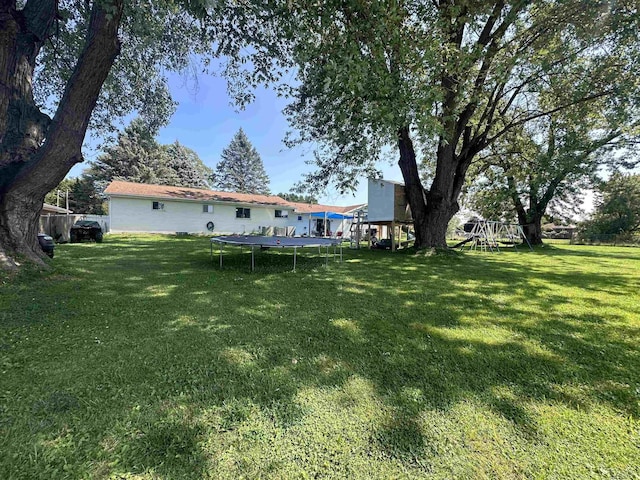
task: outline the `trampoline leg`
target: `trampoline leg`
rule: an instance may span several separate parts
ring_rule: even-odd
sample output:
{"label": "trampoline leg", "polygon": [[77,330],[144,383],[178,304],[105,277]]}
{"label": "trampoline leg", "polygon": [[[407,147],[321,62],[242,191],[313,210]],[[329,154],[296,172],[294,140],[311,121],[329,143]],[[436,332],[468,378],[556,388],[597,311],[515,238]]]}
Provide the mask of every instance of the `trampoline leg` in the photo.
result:
{"label": "trampoline leg", "polygon": [[325,265],[328,269],[328,262],[329,250],[329,246],[327,246],[326,249]]}
{"label": "trampoline leg", "polygon": [[252,246],[251,249],[251,271],[253,272],[255,268],[254,253],[254,246]]}
{"label": "trampoline leg", "polygon": [[220,269],[222,269],[223,263],[223,247],[221,242],[220,247],[220,260],[219,258],[220,265]]}
{"label": "trampoline leg", "polygon": [[340,261],[342,264],[343,260],[343,248],[341,243],[340,248]]}
{"label": "trampoline leg", "polygon": [[297,251],[297,247],[294,247],[294,251],[293,268],[294,273],[296,270],[296,261]]}

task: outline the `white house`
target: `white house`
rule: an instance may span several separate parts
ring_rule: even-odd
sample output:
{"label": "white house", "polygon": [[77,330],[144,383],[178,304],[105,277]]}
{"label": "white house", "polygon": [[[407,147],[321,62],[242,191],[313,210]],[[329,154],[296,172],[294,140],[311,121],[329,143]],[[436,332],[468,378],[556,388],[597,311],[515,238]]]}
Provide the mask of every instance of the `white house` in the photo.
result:
{"label": "white house", "polygon": [[277,196],[247,194],[224,192],[182,187],[154,185],[119,181],[114,181],[104,190],[109,199],[110,232],[199,233],[240,234],[261,233],[264,227],[288,227],[292,209],[289,203]]}
{"label": "white house", "polygon": [[350,228],[353,221],[353,213],[358,210],[363,208],[367,204],[361,204],[342,207],[317,204],[290,202],[293,212],[289,214],[288,222],[288,226],[295,228],[296,235],[318,236],[349,237]]}

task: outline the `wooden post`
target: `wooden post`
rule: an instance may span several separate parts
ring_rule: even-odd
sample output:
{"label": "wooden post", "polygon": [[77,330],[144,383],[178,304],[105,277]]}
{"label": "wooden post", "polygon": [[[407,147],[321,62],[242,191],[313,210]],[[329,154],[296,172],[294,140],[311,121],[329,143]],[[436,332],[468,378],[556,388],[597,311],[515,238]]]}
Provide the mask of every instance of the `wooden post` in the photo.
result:
{"label": "wooden post", "polygon": [[391,249],[393,253],[394,252],[396,251],[396,239],[395,235],[396,227],[395,220],[393,220],[391,226],[391,235],[392,245]]}

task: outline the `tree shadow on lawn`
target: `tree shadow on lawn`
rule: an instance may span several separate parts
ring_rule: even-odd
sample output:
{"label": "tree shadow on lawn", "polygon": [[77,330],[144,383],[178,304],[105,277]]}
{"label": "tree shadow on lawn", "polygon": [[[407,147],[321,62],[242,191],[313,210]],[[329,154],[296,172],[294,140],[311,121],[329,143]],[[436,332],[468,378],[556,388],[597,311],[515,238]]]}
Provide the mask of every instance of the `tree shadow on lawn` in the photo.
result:
{"label": "tree shadow on lawn", "polygon": [[[178,245],[181,254],[163,257],[163,248],[176,247],[176,240],[113,250],[111,261],[97,264],[93,274],[77,273],[94,280],[81,286],[84,296],[110,294],[110,330],[103,353],[84,358],[83,370],[95,373],[94,383],[118,382],[125,406],[145,398],[152,410],[165,402],[219,410],[218,429],[236,429],[246,416],[245,409],[256,404],[284,429],[299,422],[309,413],[296,397],[304,388],[337,389],[357,376],[373,384],[378,398],[391,412],[384,427],[371,434],[371,447],[410,465],[431,454],[419,420],[423,411],[447,410],[457,403],[473,398],[509,422],[529,441],[542,441],[536,421],[523,406],[532,401],[557,402],[572,408],[589,409],[591,404],[605,403],[618,411],[636,418],[640,415],[634,394],[622,385],[637,382],[637,327],[611,323],[614,318],[582,313],[569,316],[550,311],[552,305],[572,301],[554,294],[554,284],[584,289],[586,285],[603,285],[615,290],[629,278],[574,272],[544,273],[546,284],[538,283],[541,273],[476,255],[449,258],[431,257],[375,256],[370,252],[353,253],[349,262],[324,270],[313,258],[301,274],[246,272],[243,258],[220,272],[192,240]],[[163,421],[160,413],[146,420],[150,430],[140,437],[128,437],[112,431],[121,445],[128,445],[123,464],[130,471],[148,467],[169,478],[180,476],[191,479],[188,469],[202,470],[207,460],[198,442],[204,425]],[[167,466],[167,452],[179,459]],[[501,295],[515,295],[515,301],[504,302]],[[111,412],[126,423],[128,414]],[[137,318],[126,316],[134,304]],[[123,377],[122,368],[138,373]],[[546,313],[537,318],[531,315],[534,310]],[[89,388],[84,395],[100,397]]]}
{"label": "tree shadow on lawn", "polygon": [[640,261],[640,248],[633,246],[616,246],[604,245],[600,246],[590,245],[566,245],[562,248],[552,245],[545,245],[541,248],[537,248],[535,253],[543,255],[550,256],[583,257],[601,260],[603,257],[620,260],[633,260]]}

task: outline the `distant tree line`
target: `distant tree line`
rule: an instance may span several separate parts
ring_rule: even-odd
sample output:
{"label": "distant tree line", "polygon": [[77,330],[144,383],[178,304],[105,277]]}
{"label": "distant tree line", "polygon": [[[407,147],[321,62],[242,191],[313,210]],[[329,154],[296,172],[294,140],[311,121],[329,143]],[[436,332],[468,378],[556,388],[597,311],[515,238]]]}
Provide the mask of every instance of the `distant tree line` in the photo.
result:
{"label": "distant tree line", "polygon": [[304,203],[313,204],[317,204],[318,202],[317,198],[312,195],[306,195],[294,192],[287,193],[279,193],[276,195],[290,202]]}
{"label": "distant tree line", "polygon": [[597,192],[598,197],[595,210],[591,218],[582,225],[580,235],[585,238],[607,235],[614,235],[628,237],[640,235],[640,174],[624,174],[619,172],[612,175],[609,180],[600,183]]}

